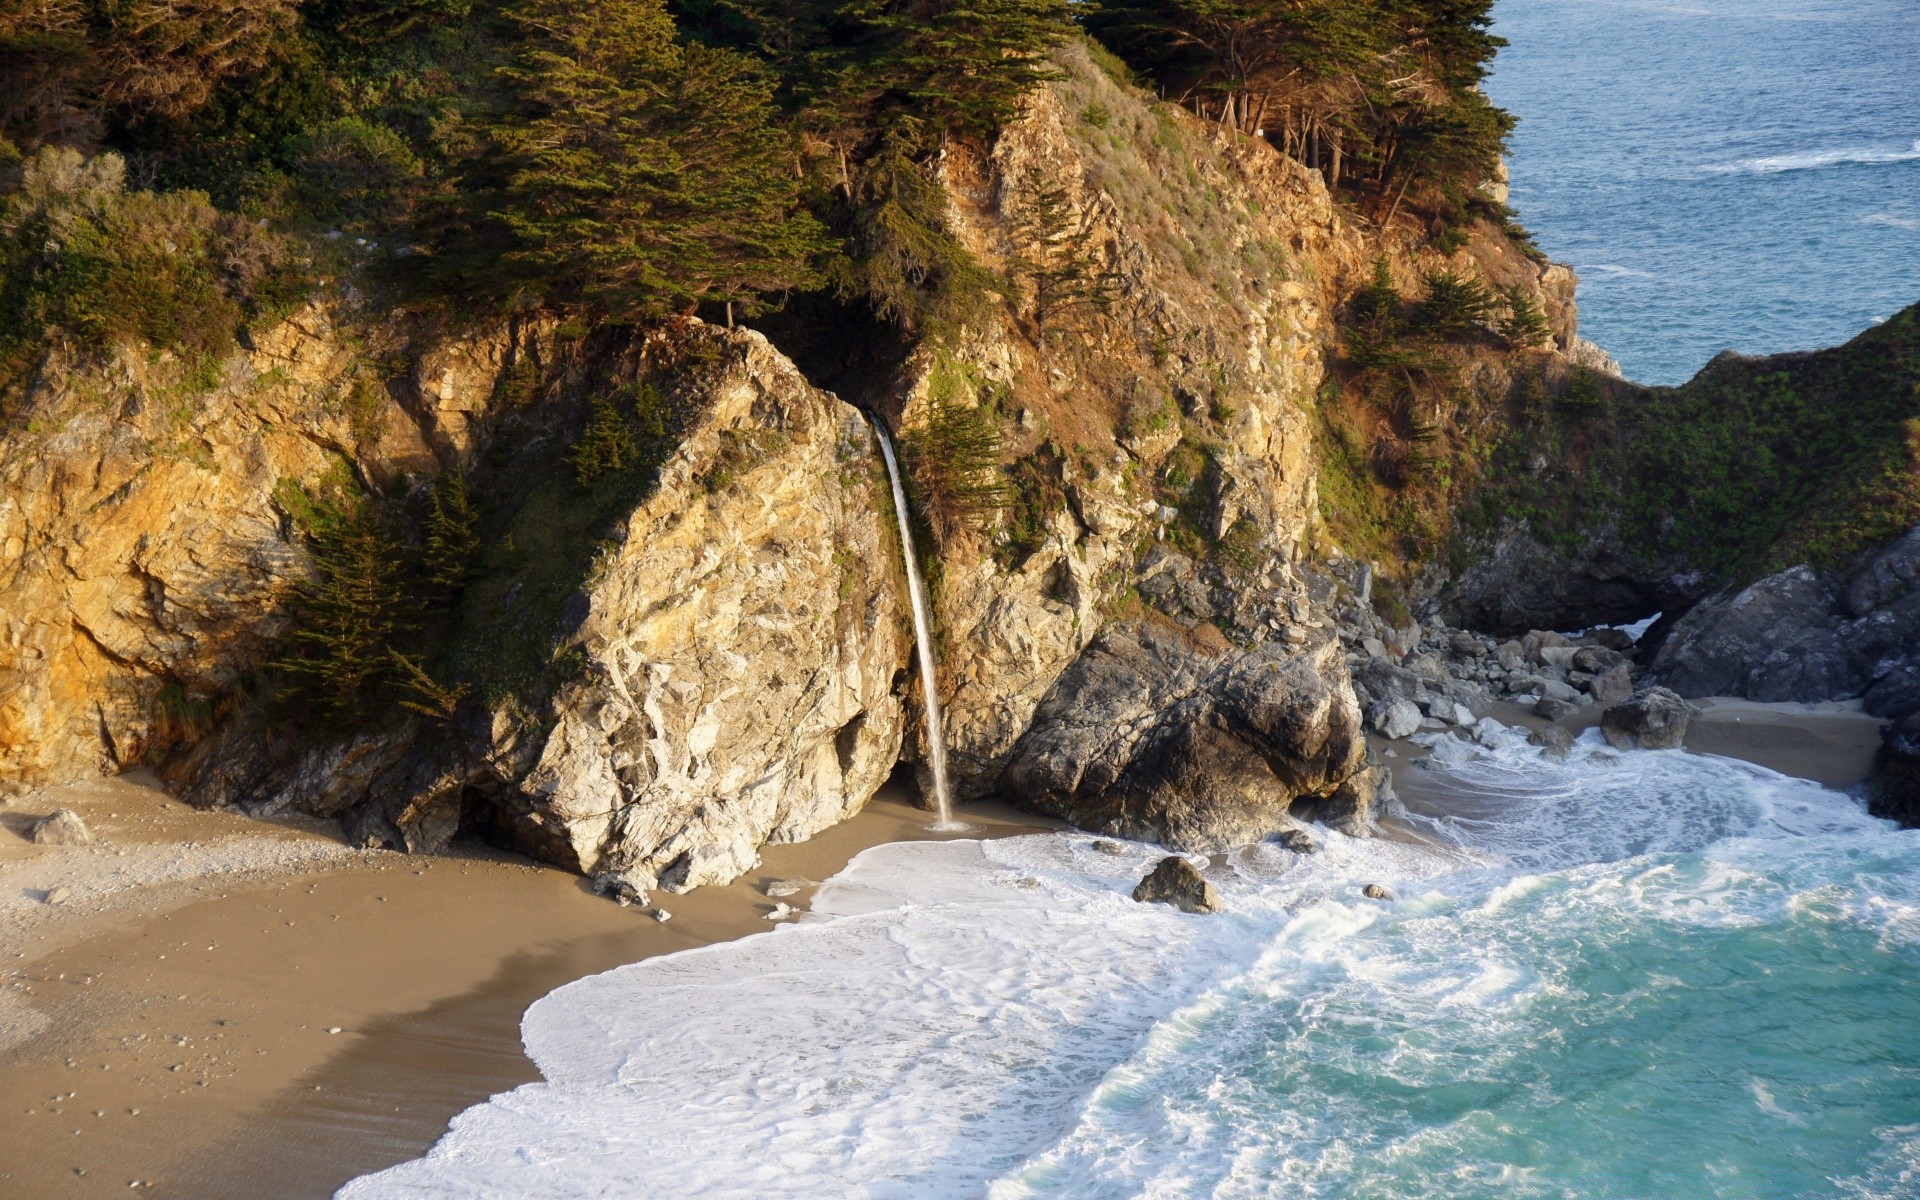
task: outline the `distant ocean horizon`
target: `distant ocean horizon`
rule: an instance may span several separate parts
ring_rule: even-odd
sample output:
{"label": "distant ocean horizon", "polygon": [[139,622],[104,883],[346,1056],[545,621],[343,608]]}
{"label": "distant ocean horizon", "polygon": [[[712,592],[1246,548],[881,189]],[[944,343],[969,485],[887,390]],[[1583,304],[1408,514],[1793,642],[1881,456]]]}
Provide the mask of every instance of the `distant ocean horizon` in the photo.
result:
{"label": "distant ocean horizon", "polygon": [[1683,383],[1723,349],[1762,354],[1838,345],[1920,299],[1920,5],[1910,0],[1500,0],[1494,31],[1509,40],[1486,90],[1521,121],[1511,146],[1512,203],[1545,252],[1579,272],[1582,333],[1618,358],[1630,378],[1653,384]]}

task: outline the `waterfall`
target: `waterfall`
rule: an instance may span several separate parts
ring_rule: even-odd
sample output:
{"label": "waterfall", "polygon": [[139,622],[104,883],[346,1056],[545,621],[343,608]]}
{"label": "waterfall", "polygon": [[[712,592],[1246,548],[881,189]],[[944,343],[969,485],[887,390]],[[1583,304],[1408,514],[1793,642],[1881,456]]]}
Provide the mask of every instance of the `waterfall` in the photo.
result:
{"label": "waterfall", "polygon": [[931,625],[912,535],[907,503],[900,472],[889,435],[880,421],[874,418],[873,425],[878,437],[891,485],[905,565],[919,667],[931,775],[938,818],[935,829],[958,827],[953,820],[946,776],[946,759],[943,720],[935,682],[935,668],[931,637]]}

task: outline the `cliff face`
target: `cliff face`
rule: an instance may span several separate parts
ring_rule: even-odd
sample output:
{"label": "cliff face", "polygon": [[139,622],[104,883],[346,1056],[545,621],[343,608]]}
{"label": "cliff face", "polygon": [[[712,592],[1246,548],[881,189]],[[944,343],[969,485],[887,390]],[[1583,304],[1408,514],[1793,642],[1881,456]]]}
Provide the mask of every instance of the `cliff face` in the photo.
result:
{"label": "cliff face", "polygon": [[[729,879],[750,868],[762,843],[807,837],[864,805],[901,756],[920,756],[892,512],[865,417],[809,381],[763,336],[684,322],[594,350],[543,327],[471,337],[329,334],[318,311],[262,340],[192,412],[193,455],[169,456],[177,429],[147,411],[138,382],[100,377],[119,419],[89,408],[81,386],[44,387],[20,438],[61,431],[8,482],[6,514],[22,513],[7,613],[59,613],[15,621],[11,714],[0,736],[23,784],[113,769],[176,744],[165,773],[193,801],[267,813],[289,808],[341,818],[354,840],[432,851],[467,829],[585,872],[622,895]],[[1314,171],[1117,83],[1071,46],[1055,80],[985,152],[954,151],[943,165],[953,227],[982,265],[1011,283],[960,328],[927,338],[870,402],[899,431],[924,494],[941,467],[915,440],[955,409],[984,414],[1003,434],[1008,511],[933,550],[948,737],[962,794],[998,793],[1091,827],[1212,849],[1286,830],[1303,807],[1364,833],[1376,791],[1341,636],[1404,640],[1368,608],[1369,573],[1334,546],[1318,484],[1339,309],[1383,250],[1337,210]],[[314,570],[272,497],[281,480],[312,481],[345,457],[374,496],[403,497],[416,477],[459,465],[490,498],[479,564],[429,651],[441,691],[429,714],[396,710],[351,732],[304,726],[265,698],[236,698],[236,682],[273,655],[288,587]],[[571,467],[590,403],[649,393],[683,416],[658,467],[628,491],[574,483]],[[1482,274],[1531,294],[1571,346],[1571,277],[1485,237],[1466,252]],[[1459,351],[1490,393],[1511,380],[1492,350]]]}
{"label": "cliff face", "polygon": [[[495,557],[496,574],[469,587],[444,669],[471,693],[443,714],[315,744],[266,712],[233,723],[169,770],[190,800],[265,814],[289,808],[343,819],[354,841],[436,852],[464,828],[594,876],[602,887],[630,895],[732,879],[752,865],[762,843],[804,839],[860,809],[896,763],[904,724],[899,693],[908,650],[895,565],[899,560],[869,424],[856,410],[809,385],[760,335],[693,324],[653,334],[636,358],[668,362],[653,382],[688,416],[652,487],[593,534],[582,555],[530,570],[543,529],[567,523],[548,504],[589,505],[550,451],[561,431],[545,418],[493,431],[509,455],[491,477],[507,496],[493,528],[509,549]],[[530,635],[540,675],[516,681],[514,635]],[[512,476],[560,474],[554,489],[514,489]],[[537,593],[559,589],[558,613],[541,608]]]}
{"label": "cliff face", "polygon": [[0,439],[0,738],[0,788],[18,789],[119,770],[206,730],[210,699],[227,693],[264,659],[286,627],[282,609],[288,588],[311,569],[271,497],[279,480],[311,478],[344,460],[383,482],[438,466],[428,443],[437,431],[433,417],[417,418],[365,372],[365,363],[317,308],[286,322],[225,366],[213,384],[187,379],[182,364],[127,351],[103,366],[50,361]]}
{"label": "cliff face", "polygon": [[1481,533],[1466,540],[1467,567],[1449,583],[1443,605],[1462,622],[1503,632],[1637,620],[1663,611],[1668,619],[1654,629],[1655,673],[1686,696],[1735,695],[1761,700],[1870,698],[1876,712],[1900,717],[1920,706],[1913,655],[1920,626],[1906,610],[1915,557],[1911,531],[1919,523],[1920,309],[1909,309],[1838,349],[1757,358],[1725,354],[1680,388],[1644,388],[1612,380],[1513,434],[1509,442],[1510,472],[1480,494]]}

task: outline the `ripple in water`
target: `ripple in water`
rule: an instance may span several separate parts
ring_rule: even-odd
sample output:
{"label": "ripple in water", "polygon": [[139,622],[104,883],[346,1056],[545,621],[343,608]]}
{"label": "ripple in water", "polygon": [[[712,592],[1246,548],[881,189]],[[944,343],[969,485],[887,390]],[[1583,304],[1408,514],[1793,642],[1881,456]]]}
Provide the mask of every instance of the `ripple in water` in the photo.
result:
{"label": "ripple in water", "polygon": [[1920,7],[1907,0],[1690,0],[1685,5],[1632,0],[1500,0],[1495,31],[1510,39],[1487,90],[1522,121],[1512,144],[1513,205],[1547,252],[1581,271],[1582,332],[1617,356],[1630,377],[1651,383],[1682,383],[1724,348],[1759,354],[1836,345],[1920,299],[1920,109],[1913,97],[1920,70]]}
{"label": "ripple in water", "polygon": [[[1431,845],[1324,835],[1325,850],[1309,860],[1257,846],[1212,869],[1231,911],[1203,918],[1130,902],[1126,892],[1161,852],[1143,845],[1109,857],[1082,834],[888,846],[864,853],[819,896],[821,916],[753,938],[634,965],[562,987],[529,1010],[525,1039],[546,1078],[466,1112],[428,1158],[349,1184],[344,1197],[1108,1197],[1920,1196],[1920,836],[1868,818],[1850,798],[1742,764],[1674,752],[1615,755],[1589,740],[1559,765],[1518,744],[1438,770],[1453,816],[1411,819]],[[1360,887],[1390,883],[1397,903],[1366,901]]]}

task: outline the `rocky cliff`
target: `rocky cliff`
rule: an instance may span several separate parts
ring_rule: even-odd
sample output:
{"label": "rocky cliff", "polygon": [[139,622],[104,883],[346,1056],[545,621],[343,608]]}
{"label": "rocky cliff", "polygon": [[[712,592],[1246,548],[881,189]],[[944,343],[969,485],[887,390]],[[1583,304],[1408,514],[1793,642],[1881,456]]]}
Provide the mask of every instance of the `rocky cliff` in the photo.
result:
{"label": "rocky cliff", "polygon": [[[33,784],[166,756],[168,779],[195,803],[339,816],[356,841],[433,851],[467,830],[588,873],[623,896],[729,879],[750,868],[763,842],[804,838],[861,807],[901,757],[918,758],[894,526],[865,416],[804,376],[774,340],[688,320],[589,335],[539,324],[459,335],[315,309],[227,366],[223,383],[185,404],[154,404],[130,353],[112,368],[48,374],[10,440],[7,611],[14,619],[5,742],[15,784]],[[1409,276],[1449,260],[1379,239],[1334,205],[1319,176],[1264,144],[1152,100],[1069,46],[1055,79],[989,147],[954,148],[942,165],[952,231],[1007,288],[954,327],[928,332],[860,400],[899,431],[922,506],[942,487],[934,429],[958,410],[995,430],[1005,502],[996,516],[930,528],[949,742],[964,795],[1000,794],[1091,827],[1208,849],[1288,831],[1300,812],[1364,833],[1376,792],[1348,662],[1419,648],[1410,620],[1371,599],[1370,569],[1342,553],[1320,484],[1345,302],[1383,256]],[[424,623],[414,699],[344,724],[316,722],[278,696],[271,665],[289,621],[286,595],[315,568],[277,493],[346,462],[365,493],[394,512],[417,511],[425,477],[458,469],[485,500],[473,573]],[[1565,374],[1573,341],[1570,275],[1534,261],[1491,226],[1454,263],[1533,297],[1556,339],[1528,361]],[[587,478],[581,449],[607,419],[660,452],[598,483]],[[1493,405],[1522,377],[1492,335],[1445,351]]]}
{"label": "rocky cliff", "polygon": [[282,601],[310,567],[272,496],[281,479],[314,477],[346,461],[378,487],[435,468],[436,413],[400,403],[326,308],[313,308],[278,326],[209,380],[195,378],[185,363],[128,349],[102,363],[74,363],[52,354],[0,435],[0,776],[0,788],[18,789],[120,770],[206,732],[216,698],[227,695],[268,656],[286,627]]}

